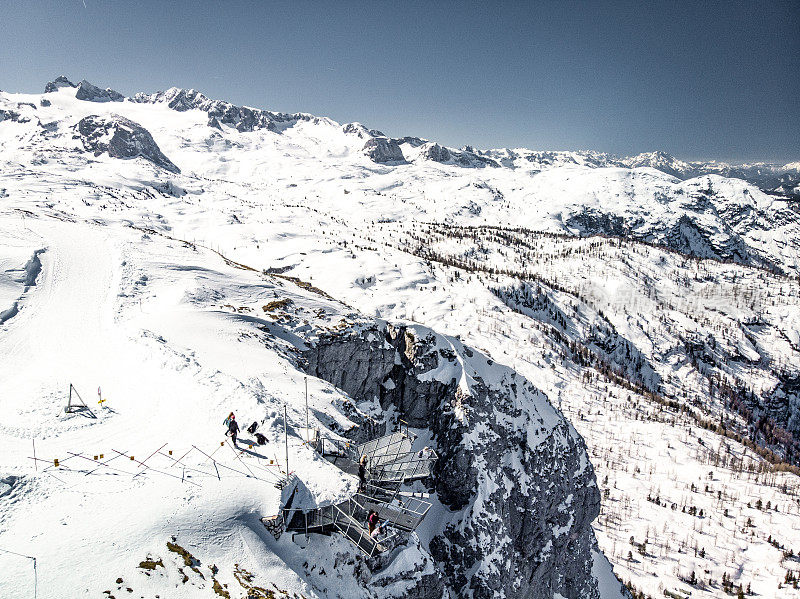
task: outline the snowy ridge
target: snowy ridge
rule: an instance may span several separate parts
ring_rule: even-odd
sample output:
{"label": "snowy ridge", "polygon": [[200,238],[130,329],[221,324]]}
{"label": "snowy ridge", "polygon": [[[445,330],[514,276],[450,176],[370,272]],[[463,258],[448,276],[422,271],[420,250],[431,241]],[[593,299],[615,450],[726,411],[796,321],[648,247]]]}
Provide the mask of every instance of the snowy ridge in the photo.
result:
{"label": "snowy ridge", "polygon": [[[241,107],[209,99],[194,90],[173,89],[123,102],[74,102],[74,89],[66,85],[46,95],[49,106],[38,106],[42,97],[6,94],[2,96],[12,121],[22,126],[3,146],[7,157],[25,163],[73,150],[72,117],[118,114],[138,124],[156,140],[158,148],[176,168],[191,168],[195,176],[247,180],[251,186],[264,187],[264,173],[294,172],[296,176],[277,176],[287,198],[303,201],[317,195],[317,183],[330,180],[335,194],[349,193],[371,219],[406,217],[487,224],[521,225],[530,229],[575,234],[627,235],[643,241],[662,244],[684,253],[759,266],[785,273],[798,273],[800,226],[794,200],[768,194],[741,180],[697,172],[681,175],[681,181],[652,166],[671,162],[661,153],[628,164],[600,153],[453,150],[415,138],[392,139],[358,125],[344,125],[303,114],[291,115]],[[318,202],[329,210],[336,210],[338,197],[328,194]],[[383,192],[403,209],[393,209],[375,197]],[[462,168],[504,165],[508,168]]]}
{"label": "snowy ridge", "polygon": [[224,101],[211,100],[201,93],[193,89],[187,90],[173,87],[164,92],[149,94],[138,93],[131,99],[135,102],[144,103],[165,103],[170,109],[180,112],[191,110],[200,110],[209,114],[209,125],[219,128],[221,124],[233,126],[240,132],[252,131],[256,129],[266,129],[277,133],[283,127],[291,126],[298,121],[306,121],[319,122],[323,120],[308,114],[299,113],[291,114],[279,113],[246,107],[240,107]]}

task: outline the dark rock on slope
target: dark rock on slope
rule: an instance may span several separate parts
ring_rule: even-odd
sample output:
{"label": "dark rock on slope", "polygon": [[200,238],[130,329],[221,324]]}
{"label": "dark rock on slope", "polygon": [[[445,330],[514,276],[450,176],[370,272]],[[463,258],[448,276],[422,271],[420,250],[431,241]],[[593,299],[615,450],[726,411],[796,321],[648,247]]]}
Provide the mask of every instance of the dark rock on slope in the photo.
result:
{"label": "dark rock on slope", "polygon": [[175,165],[163,154],[150,133],[139,124],[118,115],[113,115],[109,118],[93,115],[83,118],[76,126],[85,150],[93,152],[96,156],[106,152],[110,157],[125,159],[141,157],[162,168],[174,173],[179,173],[180,169]]}
{"label": "dark rock on slope", "polygon": [[[200,110],[208,113],[210,126],[225,125],[233,127],[240,132],[250,132],[261,129],[265,129],[278,133],[284,128],[291,126],[301,121],[318,122],[319,118],[303,113],[286,114],[242,106],[238,106],[228,102],[210,99],[200,92],[193,89],[171,88],[164,92],[160,91],[153,94],[136,93],[132,101],[142,103],[165,103],[170,109],[180,112],[191,110]],[[212,118],[217,120],[215,124]]]}
{"label": "dark rock on slope", "polygon": [[399,145],[395,140],[383,137],[369,138],[363,148],[364,153],[372,160],[377,163],[404,162],[404,155]]}
{"label": "dark rock on slope", "polygon": [[63,87],[69,87],[73,88],[78,87],[73,83],[65,76],[61,75],[53,81],[46,84],[44,91],[45,93],[49,93],[54,92]]}
{"label": "dark rock on slope", "polygon": [[600,497],[583,440],[529,381],[449,338],[444,338],[423,327],[394,327],[385,324],[356,332],[323,337],[306,354],[309,372],[334,384],[358,400],[377,400],[384,410],[394,410],[411,425],[431,429],[440,455],[434,478],[438,498],[454,511],[449,524],[429,543],[437,572],[420,581],[413,597],[441,597],[439,578],[455,597],[490,598],[551,598],[556,591],[569,599],[598,597],[597,585],[591,574],[594,537],[589,523],[599,514]]}
{"label": "dark rock on slope", "polygon": [[85,80],[82,80],[78,86],[76,93],[76,98],[80,100],[96,102],[106,102],[111,101],[116,102],[120,102],[124,100],[124,96],[118,92],[109,88],[101,89]]}

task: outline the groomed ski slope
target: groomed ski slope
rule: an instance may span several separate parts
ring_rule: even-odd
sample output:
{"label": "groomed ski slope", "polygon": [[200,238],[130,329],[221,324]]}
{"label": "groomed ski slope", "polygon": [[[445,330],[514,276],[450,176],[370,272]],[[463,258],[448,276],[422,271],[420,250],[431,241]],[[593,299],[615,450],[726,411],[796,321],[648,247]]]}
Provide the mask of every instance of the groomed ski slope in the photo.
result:
{"label": "groomed ski slope", "polygon": [[[225,293],[228,302],[245,297],[250,304],[273,299],[275,288],[253,273],[229,267],[215,254],[190,248],[128,229],[46,220],[3,217],[0,227],[14,257],[41,248],[42,269],[34,285],[24,293],[19,313],[4,324],[0,341],[3,417],[0,440],[3,473],[18,477],[4,498],[0,520],[0,548],[37,557],[38,597],[98,596],[120,577],[138,593],[161,592],[161,597],[196,597],[200,586],[183,585],[165,595],[163,582],[149,580],[137,566],[149,554],[164,555],[164,541],[174,535],[187,548],[203,547],[199,560],[219,567],[218,581],[233,585],[234,562],[285,588],[316,596],[273,552],[274,543],[257,519],[277,510],[280,493],[273,485],[284,465],[282,405],[288,403],[294,424],[305,418],[295,408],[304,404],[303,377],[276,352],[267,348],[256,326],[248,326],[247,316],[215,305],[213,295]],[[353,480],[316,456],[296,435],[290,439],[291,466],[320,501],[331,501],[352,491]],[[271,442],[252,451],[265,457],[238,456],[224,440],[222,421],[231,409],[245,425],[269,415],[262,429]],[[32,563],[5,552],[0,555],[0,597],[24,597],[33,591]],[[329,405],[336,392],[313,379],[311,408],[346,426],[347,421]],[[97,418],[64,413],[68,384],[73,383]],[[217,469],[196,449],[184,460],[186,471],[167,456],[177,459],[194,446],[216,458]],[[38,459],[62,461],[57,469],[40,460],[32,472],[33,439]],[[106,467],[93,463],[93,457],[103,453]],[[332,304],[308,299],[309,308]],[[107,402],[98,406],[97,385]],[[161,452],[138,464],[161,447]]]}

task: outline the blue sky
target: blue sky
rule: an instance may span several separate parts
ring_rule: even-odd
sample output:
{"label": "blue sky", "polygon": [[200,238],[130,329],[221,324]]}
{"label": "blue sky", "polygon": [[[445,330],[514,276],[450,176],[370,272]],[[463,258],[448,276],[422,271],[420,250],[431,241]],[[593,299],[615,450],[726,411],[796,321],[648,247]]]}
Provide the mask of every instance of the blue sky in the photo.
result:
{"label": "blue sky", "polygon": [[176,86],[197,88],[211,97],[274,110],[308,112],[346,122],[357,120],[394,136],[416,135],[454,146],[592,149],[622,154],[661,149],[685,159],[800,161],[800,2],[452,2],[248,2],[224,0],[213,2],[84,0],[7,2],[0,25],[0,89],[40,93],[46,82],[61,73],[130,94]]}

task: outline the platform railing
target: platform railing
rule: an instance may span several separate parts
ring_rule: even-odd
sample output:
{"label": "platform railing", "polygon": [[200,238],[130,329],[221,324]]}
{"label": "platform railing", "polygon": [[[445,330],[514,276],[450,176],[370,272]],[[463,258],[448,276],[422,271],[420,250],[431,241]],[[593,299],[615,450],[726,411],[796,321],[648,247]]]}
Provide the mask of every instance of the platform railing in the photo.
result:
{"label": "platform railing", "polygon": [[337,457],[351,458],[355,462],[358,456],[356,446],[350,441],[321,437],[318,442],[317,447],[317,451],[324,457],[332,456]]}
{"label": "platform railing", "polygon": [[424,457],[420,457],[418,452],[412,452],[397,456],[393,462],[386,462],[375,467],[370,464],[369,475],[369,479],[372,484],[397,481],[410,481],[426,477],[432,475],[433,464],[439,457],[432,450]]}

